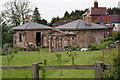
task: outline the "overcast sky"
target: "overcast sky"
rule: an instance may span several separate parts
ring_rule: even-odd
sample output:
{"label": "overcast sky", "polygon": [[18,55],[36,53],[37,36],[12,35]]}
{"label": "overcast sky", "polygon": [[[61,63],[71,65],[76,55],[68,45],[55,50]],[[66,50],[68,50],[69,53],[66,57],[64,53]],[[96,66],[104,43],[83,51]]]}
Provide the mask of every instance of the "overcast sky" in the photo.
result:
{"label": "overcast sky", "polygon": [[[53,18],[52,17],[60,16],[61,17],[64,15],[65,11],[68,11],[69,13],[73,10],[77,9],[80,10],[84,10],[86,8],[90,8],[94,6],[94,0],[27,0],[30,1],[32,6],[34,7],[32,8],[37,7],[39,8],[40,15],[41,13],[41,17],[49,21]],[[98,0],[100,8],[101,7],[108,7],[106,8],[114,7],[118,7],[118,3],[120,0]],[[0,11],[4,10],[3,9],[2,3],[3,4],[8,1],[12,1],[10,0],[0,0]]]}

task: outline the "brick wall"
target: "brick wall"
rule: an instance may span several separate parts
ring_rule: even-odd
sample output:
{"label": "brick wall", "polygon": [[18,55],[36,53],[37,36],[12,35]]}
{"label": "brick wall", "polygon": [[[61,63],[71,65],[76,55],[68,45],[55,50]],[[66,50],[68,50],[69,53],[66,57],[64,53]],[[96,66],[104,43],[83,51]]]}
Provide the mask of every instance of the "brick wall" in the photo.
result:
{"label": "brick wall", "polygon": [[[26,48],[27,44],[25,43],[28,42],[33,43],[36,47],[36,32],[41,32],[41,45],[42,47],[46,46],[44,47],[48,46],[48,39],[47,41],[48,37],[48,36],[45,35],[51,30],[31,30],[29,31],[15,31],[13,37],[13,45],[19,47]],[[19,33],[22,33],[22,42],[20,42],[19,37]],[[44,39],[46,40],[43,40]]]}
{"label": "brick wall", "polygon": [[[62,39],[64,44],[61,45],[68,46],[68,40],[70,40],[70,44],[72,45],[76,45],[80,47],[78,48],[82,48],[88,46],[92,43],[99,44],[100,42],[104,37],[104,30],[83,30],[79,31],[67,31],[65,32],[70,32],[78,35],[70,37],[68,36],[62,36]],[[55,33],[52,34],[59,34],[55,32]]]}

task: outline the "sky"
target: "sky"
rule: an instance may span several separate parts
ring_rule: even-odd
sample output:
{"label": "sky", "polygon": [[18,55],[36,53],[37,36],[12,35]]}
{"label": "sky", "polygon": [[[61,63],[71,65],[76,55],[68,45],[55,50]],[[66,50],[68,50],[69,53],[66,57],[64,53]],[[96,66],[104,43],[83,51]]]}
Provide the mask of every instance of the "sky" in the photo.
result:
{"label": "sky", "polygon": [[[79,9],[77,10],[83,10],[87,8],[90,8],[94,6],[94,0],[27,0],[30,1],[31,5],[31,6],[34,10],[35,7],[38,7],[39,11],[43,20],[43,18],[46,19],[49,23],[53,16],[54,17],[58,17],[56,16],[62,17],[64,15],[65,11],[68,11],[69,13],[73,10]],[[118,7],[118,3],[120,0],[97,0],[99,4],[99,7],[105,7],[109,8]],[[3,4],[9,1],[13,1],[11,0],[0,0],[0,11],[2,11],[4,9]]]}

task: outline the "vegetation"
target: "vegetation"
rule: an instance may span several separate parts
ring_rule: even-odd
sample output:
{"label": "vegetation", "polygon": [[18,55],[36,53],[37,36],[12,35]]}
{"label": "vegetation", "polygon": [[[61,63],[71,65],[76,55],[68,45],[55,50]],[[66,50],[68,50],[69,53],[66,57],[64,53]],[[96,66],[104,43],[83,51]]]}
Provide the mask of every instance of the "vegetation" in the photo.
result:
{"label": "vegetation", "polygon": [[34,22],[42,24],[47,25],[47,21],[45,19],[41,19],[41,18],[38,8],[36,7],[33,13],[32,19]]}
{"label": "vegetation", "polygon": [[4,20],[5,21],[11,25],[17,26],[24,23],[24,20],[26,15],[29,16],[30,16],[31,11],[32,13],[32,8],[30,6],[30,2],[26,0],[22,1],[24,0],[15,0],[7,2],[4,4],[4,8],[5,8],[2,12],[2,17]]}
{"label": "vegetation", "polygon": [[[45,71],[46,75],[46,78],[94,78],[94,70],[62,70],[62,76],[60,76],[59,70],[47,70]],[[14,54],[14,58],[13,59],[10,63],[9,66],[32,66],[32,63],[37,63],[38,61],[38,53],[37,51],[35,52],[30,51],[26,52],[22,51],[18,51],[18,53]],[[40,61],[44,61],[42,60],[47,59],[47,65],[59,65],[58,62],[58,57],[57,59],[56,54],[58,54],[58,53],[62,55],[62,60],[61,65],[71,65],[71,58],[67,57],[69,55],[65,53],[67,52],[59,52],[49,53],[48,49],[44,48],[42,48],[40,52]],[[91,52],[87,51],[88,52],[72,51],[74,52],[78,55],[73,59],[75,59],[75,63],[76,65],[79,64],[93,64],[100,59],[101,53],[103,52],[99,51],[89,51]],[[4,70],[3,71],[3,75],[2,73],[3,78],[25,78],[26,75],[29,79],[30,78],[32,77],[32,72],[31,70],[15,71],[11,71],[10,77],[8,74],[9,74],[8,71]],[[3,56],[2,57],[2,64],[3,66],[7,66],[7,56],[5,55]],[[38,72],[40,72],[40,76],[42,79],[41,71]],[[42,63],[41,65],[43,65]]]}
{"label": "vegetation", "polygon": [[113,31],[112,33],[112,37],[116,40],[120,40],[120,31]]}
{"label": "vegetation", "polygon": [[103,63],[110,64],[110,66],[111,70],[105,70],[103,74],[104,76],[104,78],[116,79],[120,79],[120,72],[119,74],[120,70],[120,58],[119,54],[120,56],[119,49],[120,47],[116,47],[118,48],[114,48],[111,50],[107,50],[103,51],[105,52],[103,60],[105,62]]}
{"label": "vegetation", "polygon": [[119,14],[120,16],[119,10],[120,12],[120,8],[115,7],[113,8],[109,8],[107,9],[109,14]]}
{"label": "vegetation", "polygon": [[101,42],[100,44],[96,44],[92,43],[89,50],[91,51],[98,50],[106,49],[109,43],[111,43],[115,41],[115,39],[111,37],[106,37],[108,38],[104,38]]}

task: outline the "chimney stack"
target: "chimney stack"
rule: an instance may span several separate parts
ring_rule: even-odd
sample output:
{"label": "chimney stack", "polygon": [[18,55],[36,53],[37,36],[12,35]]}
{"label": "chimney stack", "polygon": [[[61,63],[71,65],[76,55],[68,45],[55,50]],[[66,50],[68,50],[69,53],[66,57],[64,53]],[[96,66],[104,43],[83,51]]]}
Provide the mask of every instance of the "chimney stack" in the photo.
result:
{"label": "chimney stack", "polygon": [[85,24],[89,26],[91,26],[92,22],[92,17],[90,15],[90,11],[88,11],[85,17]]}
{"label": "chimney stack", "polygon": [[96,0],[94,2],[94,8],[98,8],[98,1]]}
{"label": "chimney stack", "polygon": [[24,22],[25,23],[29,22],[29,20],[27,16],[26,15]]}

